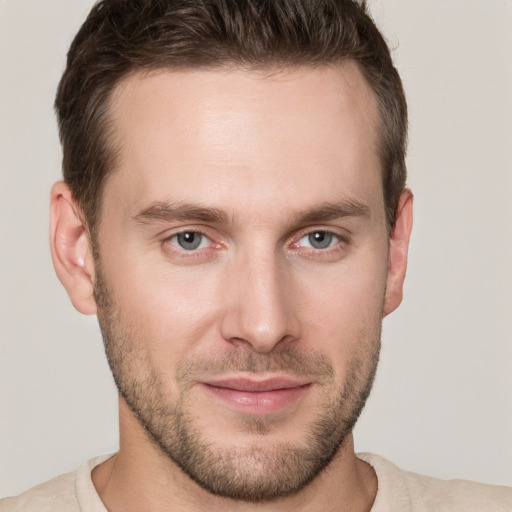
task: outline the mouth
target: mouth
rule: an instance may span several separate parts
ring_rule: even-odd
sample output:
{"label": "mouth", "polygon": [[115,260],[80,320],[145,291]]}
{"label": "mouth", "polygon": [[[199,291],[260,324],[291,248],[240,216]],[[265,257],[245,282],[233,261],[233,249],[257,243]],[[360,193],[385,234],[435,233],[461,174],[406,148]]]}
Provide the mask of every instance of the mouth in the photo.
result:
{"label": "mouth", "polygon": [[292,405],[305,396],[312,387],[312,382],[299,380],[287,377],[274,377],[258,379],[235,377],[210,381],[201,383],[206,392],[230,407],[245,414],[260,415],[269,414],[280,411]]}

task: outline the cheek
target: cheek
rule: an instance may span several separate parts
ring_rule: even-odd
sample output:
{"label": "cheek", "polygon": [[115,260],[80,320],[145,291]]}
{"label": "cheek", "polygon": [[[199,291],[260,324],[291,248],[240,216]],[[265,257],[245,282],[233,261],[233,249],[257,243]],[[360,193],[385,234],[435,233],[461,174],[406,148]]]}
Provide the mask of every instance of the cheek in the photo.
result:
{"label": "cheek", "polygon": [[337,272],[311,274],[303,279],[300,288],[297,292],[301,304],[303,333],[304,340],[308,340],[312,349],[328,356],[336,367],[337,373],[345,374],[351,359],[355,354],[370,350],[374,344],[379,342],[386,278],[386,264],[376,258],[371,258],[371,264],[340,266]]}
{"label": "cheek", "polygon": [[198,267],[182,268],[174,268],[164,264],[135,264],[135,258],[120,261],[104,270],[113,291],[115,303],[118,309],[129,321],[131,330],[135,332],[137,339],[142,340],[157,365],[159,361],[179,360],[189,351],[202,342],[214,329],[215,322],[219,315],[218,289],[221,278],[218,273]]}

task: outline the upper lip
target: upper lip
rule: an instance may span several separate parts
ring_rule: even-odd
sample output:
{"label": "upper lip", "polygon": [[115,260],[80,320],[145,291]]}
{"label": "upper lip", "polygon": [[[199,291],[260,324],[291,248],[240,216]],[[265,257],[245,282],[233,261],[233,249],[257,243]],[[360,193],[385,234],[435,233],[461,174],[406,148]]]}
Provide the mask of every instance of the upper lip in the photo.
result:
{"label": "upper lip", "polygon": [[256,392],[275,391],[275,390],[288,389],[300,387],[311,383],[312,381],[284,376],[273,376],[275,377],[259,378],[235,377],[222,378],[209,380],[203,383],[210,386],[232,389],[240,391]]}

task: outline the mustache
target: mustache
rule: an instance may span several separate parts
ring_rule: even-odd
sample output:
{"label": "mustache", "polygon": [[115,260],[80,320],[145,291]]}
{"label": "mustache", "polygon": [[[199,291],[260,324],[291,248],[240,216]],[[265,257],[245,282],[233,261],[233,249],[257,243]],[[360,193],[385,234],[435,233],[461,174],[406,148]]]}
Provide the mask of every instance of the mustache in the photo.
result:
{"label": "mustache", "polygon": [[331,382],[334,377],[334,369],[326,356],[318,354],[305,353],[293,347],[280,347],[268,353],[258,353],[248,350],[235,350],[222,354],[206,357],[196,357],[182,361],[178,366],[177,377],[178,381],[193,381],[206,376],[212,377],[232,372],[243,372],[255,374],[264,373],[276,373],[304,377],[312,377],[319,381]]}

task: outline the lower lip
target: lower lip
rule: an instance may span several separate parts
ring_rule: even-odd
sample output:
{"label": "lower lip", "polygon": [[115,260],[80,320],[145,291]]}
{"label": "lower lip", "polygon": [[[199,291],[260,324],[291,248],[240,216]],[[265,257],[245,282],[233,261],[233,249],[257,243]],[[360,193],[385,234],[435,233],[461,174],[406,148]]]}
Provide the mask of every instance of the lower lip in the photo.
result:
{"label": "lower lip", "polygon": [[249,414],[268,414],[277,412],[291,405],[305,395],[311,387],[311,384],[296,387],[265,391],[246,391],[220,387],[204,384],[207,391],[237,410]]}

